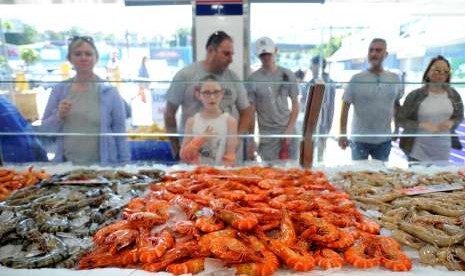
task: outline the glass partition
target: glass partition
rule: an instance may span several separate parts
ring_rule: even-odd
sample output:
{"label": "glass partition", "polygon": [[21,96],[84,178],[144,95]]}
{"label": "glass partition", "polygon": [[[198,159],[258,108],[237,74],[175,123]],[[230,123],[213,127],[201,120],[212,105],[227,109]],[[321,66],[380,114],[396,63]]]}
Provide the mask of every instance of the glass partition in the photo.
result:
{"label": "glass partition", "polygon": [[[2,127],[3,163],[52,160],[56,158],[58,144],[70,137],[80,137],[94,141],[94,147],[81,150],[92,152],[101,147],[100,140],[124,140],[130,155],[124,162],[138,162],[176,164],[180,162],[178,149],[172,154],[172,142],[176,137],[180,144],[192,135],[184,132],[187,116],[182,117],[183,108],[177,108],[174,117],[176,128],[165,126],[167,101],[176,101],[177,96],[168,99],[167,92],[173,86],[189,87],[190,96],[181,95],[185,102],[177,101],[175,107],[186,103],[189,116],[200,110],[201,103],[193,90],[200,92],[200,80],[184,83],[172,79],[182,68],[192,63],[192,9],[191,5],[127,7],[116,1],[109,4],[79,5],[42,5],[50,12],[36,12],[40,5],[1,5],[0,17],[4,36],[0,53],[0,92],[2,101],[9,101],[6,114],[14,118],[4,119],[21,126]],[[375,120],[373,128],[353,128],[356,103],[352,101],[348,111],[345,133],[341,133],[341,112],[347,87],[378,92],[396,90],[402,107],[409,95],[424,86],[423,75],[431,59],[441,54],[449,63],[450,86],[463,98],[465,71],[463,20],[463,8],[457,0],[438,4],[427,1],[410,1],[406,3],[345,1],[327,1],[323,4],[308,3],[292,4],[250,4],[250,74],[260,68],[261,63],[255,52],[256,40],[264,35],[272,38],[278,50],[276,57],[277,64],[290,70],[291,74],[271,81],[249,80],[249,76],[244,76],[236,83],[220,81],[224,96],[244,111],[247,104],[234,102],[237,93],[231,87],[242,87],[255,109],[253,120],[246,114],[248,124],[240,120],[241,112],[229,107],[233,104],[223,104],[222,110],[232,113],[238,125],[237,133],[227,135],[236,137],[235,164],[240,166],[248,163],[275,164],[281,162],[298,166],[301,144],[304,140],[305,107],[311,84],[321,78],[327,87],[319,118],[312,132],[313,166],[333,166],[353,163],[350,144],[343,150],[339,145],[340,136],[353,139],[387,141],[391,138],[391,150],[387,160],[388,165],[407,167],[408,158],[399,146],[401,136],[454,137],[455,148],[464,132],[462,124],[454,116],[453,132],[442,131],[431,133],[413,130],[408,123],[397,124],[393,105],[392,116],[381,116],[382,110],[391,113],[391,102],[366,102],[365,106],[381,112],[374,112],[389,121],[390,130],[383,133],[370,130],[379,128]],[[92,81],[91,87],[112,86],[124,102],[124,128],[120,127],[115,131],[93,131],[89,129],[58,131],[44,128],[44,118],[53,87],[60,86],[60,82],[75,77],[75,70],[67,60],[68,43],[76,36],[90,35],[99,53],[99,60],[93,70],[99,79]],[[377,36],[386,39],[388,56],[383,60],[383,68],[395,74],[396,79],[352,80],[353,76],[370,68],[368,53],[370,41]],[[293,100],[285,95],[296,95],[299,106],[294,127],[287,128],[286,122],[292,112]],[[83,18],[74,16],[79,9],[103,19],[101,25],[93,25]],[[463,163],[463,150],[450,149],[449,162]],[[31,153],[29,143],[39,144],[38,156],[18,158]],[[454,100],[451,107],[445,98],[447,112],[459,112],[460,104]],[[326,63],[326,68],[314,68],[315,57],[318,65]],[[446,74],[444,68],[439,68],[437,75]],[[439,140],[445,149],[448,139]],[[24,138],[24,143],[14,144],[20,137]],[[95,114],[102,110],[88,108]],[[361,118],[371,117],[363,112]],[[95,129],[103,126],[96,122]],[[174,14],[179,21],[171,20]],[[297,83],[297,93],[292,92]],[[416,111],[421,105],[413,105]]]}
{"label": "glass partition", "polygon": [[[99,104],[94,104],[96,111],[84,107],[70,112],[76,116],[83,116],[82,112],[87,112],[87,116],[76,121],[60,116],[60,101],[77,101],[74,107],[79,105],[82,99],[73,94],[73,87],[77,82],[37,82],[34,99],[21,92],[15,93],[14,101],[5,96],[1,96],[2,130],[0,134],[4,164],[36,162],[65,162],[74,155],[78,156],[77,163],[106,165],[113,164],[207,164],[243,166],[249,164],[281,164],[289,166],[298,166],[304,139],[305,106],[311,84],[298,88],[296,113],[294,126],[289,127],[292,114],[292,97],[287,96],[295,82],[219,81],[217,86],[208,80],[170,82],[151,80],[112,81],[102,80],[93,82],[79,83],[115,94],[114,102],[109,103],[103,94],[97,99]],[[312,132],[313,166],[336,166],[352,164],[363,157],[354,157],[354,142],[378,144],[385,141],[390,149],[385,160],[371,154],[369,159],[379,159],[389,166],[407,167],[410,160],[414,164],[423,161],[430,163],[463,163],[465,153],[457,147],[463,144],[464,127],[462,102],[464,83],[454,82],[438,86],[444,94],[439,94],[439,104],[429,103],[436,95],[419,82],[325,82],[325,94],[315,128]],[[422,141],[421,148],[416,148],[416,154],[433,154],[431,158],[422,160],[406,155],[401,145],[407,137]],[[437,125],[445,121],[452,121],[448,129],[444,128],[423,126],[425,116],[432,116],[427,111],[441,110],[442,121],[435,121]],[[379,94],[379,102],[347,97],[349,86]],[[341,131],[341,106],[349,99],[354,100],[348,110],[345,136]],[[388,102],[389,89],[399,89],[400,112],[395,112],[394,101]],[[414,95],[424,90],[429,95],[427,105],[412,101]],[[255,113],[248,113],[250,105],[240,106],[238,94],[246,92]],[[95,119],[98,126],[75,126]],[[349,143],[345,149],[341,148],[340,139],[347,136]],[[78,159],[81,152],[94,155],[93,159]],[[37,119],[31,121],[28,114],[32,110],[37,110]],[[173,156],[172,144],[175,139],[180,145]],[[435,159],[445,154],[434,148],[447,150],[447,159]],[[354,120],[357,115],[361,126],[371,125],[372,129],[360,127]],[[388,129],[381,131],[380,120],[387,123]],[[177,107],[174,113],[167,112],[166,107]],[[384,112],[393,115],[389,118],[377,115]],[[127,100],[120,91],[133,95]],[[182,92],[174,87],[190,87]],[[362,117],[374,111],[373,118]],[[217,151],[223,151],[221,157],[216,156]],[[179,106],[174,105],[175,99],[179,99]],[[181,154],[183,149],[189,149],[188,153]],[[329,101],[331,94],[334,106]],[[234,91],[234,87],[244,90]],[[421,113],[413,113],[412,108]]]}

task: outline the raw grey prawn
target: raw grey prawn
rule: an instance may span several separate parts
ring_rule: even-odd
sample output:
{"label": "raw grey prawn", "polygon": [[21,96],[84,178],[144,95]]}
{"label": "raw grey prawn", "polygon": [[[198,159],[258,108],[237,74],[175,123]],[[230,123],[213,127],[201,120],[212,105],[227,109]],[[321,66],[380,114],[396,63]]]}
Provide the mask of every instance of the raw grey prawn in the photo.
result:
{"label": "raw grey prawn", "polygon": [[8,257],[1,260],[0,261],[1,264],[9,267],[16,268],[26,268],[30,269],[33,268],[50,267],[59,262],[65,259],[69,256],[68,248],[60,239],[53,235],[49,234],[46,238],[47,252],[39,255],[28,257]]}

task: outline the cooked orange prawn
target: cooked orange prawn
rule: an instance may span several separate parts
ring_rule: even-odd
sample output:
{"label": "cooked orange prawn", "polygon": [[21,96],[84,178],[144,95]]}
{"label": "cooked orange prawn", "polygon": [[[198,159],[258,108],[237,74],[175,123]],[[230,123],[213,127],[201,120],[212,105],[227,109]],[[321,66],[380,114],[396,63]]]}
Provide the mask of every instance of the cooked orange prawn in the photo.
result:
{"label": "cooked orange prawn", "polygon": [[354,224],[353,217],[349,215],[345,214],[340,214],[325,210],[319,210],[318,213],[320,217],[324,217],[327,221],[339,227],[345,228],[346,227],[352,226]]}
{"label": "cooked orange prawn", "polygon": [[166,251],[174,246],[175,242],[173,237],[168,230],[164,230],[156,237],[151,237],[147,232],[139,237],[138,247],[139,253],[139,259],[141,263],[149,263],[153,262],[165,254]]}
{"label": "cooked orange prawn", "polygon": [[131,214],[132,213],[136,212],[145,211],[147,202],[147,199],[138,197],[137,198],[133,198],[132,200],[128,202],[127,207],[124,209],[125,213]]}
{"label": "cooked orange prawn", "polygon": [[324,269],[328,269],[338,267],[342,267],[344,263],[344,260],[338,253],[331,249],[325,248],[321,248],[323,249],[318,249],[314,254],[313,256],[317,265],[322,268]]}
{"label": "cooked orange prawn", "polygon": [[272,208],[268,206],[265,204],[264,206],[260,207],[241,207],[240,210],[247,212],[257,213],[264,214],[272,215],[276,217],[280,217],[282,214],[280,210],[275,208]]}
{"label": "cooked orange prawn", "polygon": [[296,234],[293,223],[290,217],[289,213],[287,209],[283,208],[281,221],[280,228],[279,240],[284,243],[288,245],[291,245],[295,243],[296,239]]}
{"label": "cooked orange prawn", "polygon": [[186,214],[189,219],[191,219],[195,218],[195,213],[200,210],[202,206],[190,199],[184,197],[180,195],[176,195],[175,197],[170,200],[170,203],[175,206],[179,206]]}
{"label": "cooked orange prawn", "polygon": [[171,228],[172,231],[176,234],[175,236],[179,235],[180,236],[186,236],[191,235],[197,238],[200,236],[200,235],[195,225],[195,223],[189,220],[183,220],[175,223]]}
{"label": "cooked orange prawn", "polygon": [[0,177],[2,177],[14,172],[14,170],[5,168],[0,168]]}
{"label": "cooked orange prawn", "polygon": [[0,183],[11,181],[14,177],[15,176],[15,172],[14,171],[10,171],[4,174],[4,175],[0,177]]}
{"label": "cooked orange prawn", "polygon": [[244,243],[237,239],[232,237],[215,237],[210,240],[210,244],[209,246],[210,252],[220,259],[232,262],[255,261],[259,259],[258,258],[251,249],[244,244]]}
{"label": "cooked orange prawn", "polygon": [[179,263],[174,263],[170,264],[166,267],[166,271],[172,273],[176,275],[185,274],[192,273],[190,274],[195,274],[204,270],[204,266],[205,258],[203,257],[198,257],[200,258],[195,258]]}
{"label": "cooked orange prawn", "polygon": [[292,211],[299,212],[305,212],[313,210],[316,206],[313,202],[305,200],[297,199],[295,200],[287,201],[285,204],[287,208],[288,209]]}
{"label": "cooked orange prawn", "polygon": [[157,214],[160,216],[165,219],[168,219],[169,215],[168,214],[168,210],[170,206],[168,201],[159,199],[151,199],[153,200],[148,200],[146,206],[146,211],[148,212],[152,212]]}
{"label": "cooked orange prawn", "polygon": [[195,227],[196,227],[203,232],[207,233],[217,231],[225,228],[225,227],[224,223],[220,220],[216,220],[215,216],[207,217],[203,216],[196,219],[195,223]]}
{"label": "cooked orange prawn", "polygon": [[268,231],[272,229],[277,228],[281,225],[281,222],[279,220],[275,220],[273,221],[269,221],[262,225],[260,225],[261,230],[264,231]]}
{"label": "cooked orange prawn", "polygon": [[202,190],[207,189],[211,187],[211,184],[209,182],[205,181],[201,181],[200,183],[193,183],[187,187],[187,191],[190,193],[196,193]]}
{"label": "cooked orange prawn", "polygon": [[302,271],[300,272],[308,271],[312,270],[315,264],[314,260],[312,256],[306,249],[306,245],[305,243],[298,246],[293,246],[291,247],[287,245],[280,241],[271,239],[267,239],[268,248],[281,258],[285,263],[289,267],[297,271]]}
{"label": "cooked orange prawn", "polygon": [[98,245],[103,245],[105,240],[107,236],[114,232],[118,230],[125,229],[131,229],[131,225],[128,221],[124,220],[123,220],[116,222],[101,229],[96,232],[93,238],[94,242]]}
{"label": "cooked orange prawn", "polygon": [[166,219],[155,213],[147,212],[135,212],[128,217],[128,222],[133,226],[131,227],[142,228],[150,228],[156,225],[162,224],[166,222]]}
{"label": "cooked orange prawn", "polygon": [[157,200],[165,200],[169,201],[173,199],[176,195],[175,194],[170,192],[165,189],[163,189],[161,183],[157,183],[159,184],[151,184],[149,187],[151,191],[147,196],[146,196],[148,200],[156,199]]}
{"label": "cooked orange prawn", "polygon": [[279,261],[275,254],[271,251],[256,237],[252,235],[248,236],[249,235],[242,234],[240,239],[246,240],[247,244],[250,244],[252,248],[259,257],[260,262],[243,263],[236,265],[236,274],[243,274],[255,276],[265,276],[273,274],[277,270],[279,266]]}
{"label": "cooked orange prawn", "polygon": [[218,175],[226,177],[230,174],[232,174],[225,170],[221,170],[211,166],[197,166],[192,172],[191,170],[191,175],[211,175],[216,176]]}
{"label": "cooked orange prawn", "polygon": [[248,193],[244,196],[243,201],[248,203],[250,205],[254,203],[254,202],[261,203],[268,200],[268,196],[267,193],[261,191],[259,192]]}
{"label": "cooked orange prawn", "polygon": [[258,223],[258,220],[256,216],[251,213],[238,210],[234,211],[230,210],[219,210],[217,214],[221,219],[233,227],[239,230],[246,231],[253,229]]}
{"label": "cooked orange prawn", "polygon": [[132,265],[137,264],[139,260],[139,256],[137,246],[136,248],[123,250],[122,252],[118,254],[116,258],[118,259],[117,265],[120,266],[128,266]]}
{"label": "cooked orange prawn", "polygon": [[199,249],[201,256],[202,254],[208,256],[210,253],[210,246],[211,240],[217,237],[236,237],[238,231],[235,229],[229,227],[218,231],[212,232],[206,234],[201,236],[198,242]]}
{"label": "cooked orange prawn", "polygon": [[362,239],[353,245],[345,251],[344,256],[346,261],[350,264],[358,268],[370,268],[376,266],[380,264],[380,255],[378,247],[379,247],[377,243],[370,239]]}
{"label": "cooked orange prawn", "polygon": [[326,243],[325,245],[330,248],[335,248],[339,249],[346,248],[352,246],[355,240],[352,234],[344,230],[338,229],[338,239],[332,242]]}
{"label": "cooked orange prawn", "polygon": [[136,264],[138,261],[138,255],[137,248],[127,249],[122,250],[116,254],[112,254],[109,250],[109,246],[100,246],[93,251],[89,254],[81,258],[78,265],[79,269],[88,269],[100,267],[119,266],[126,266]]}
{"label": "cooked orange prawn", "polygon": [[199,196],[201,195],[190,193],[183,193],[182,196],[195,202],[201,206],[208,206],[211,199],[211,197]]}
{"label": "cooked orange prawn", "polygon": [[234,201],[240,201],[244,199],[247,194],[244,190],[226,190],[224,191],[219,191],[215,193],[217,197],[221,198],[225,198]]}
{"label": "cooked orange prawn", "polygon": [[356,216],[357,221],[354,223],[355,227],[356,227],[361,230],[372,234],[378,234],[381,228],[381,226],[375,222],[362,216],[363,215],[360,215]]}
{"label": "cooked orange prawn", "polygon": [[284,194],[282,194],[275,197],[270,200],[269,205],[274,208],[280,209],[284,207],[285,207],[286,203],[288,200],[288,195]]}
{"label": "cooked orange prawn", "polygon": [[381,249],[387,249],[392,248],[398,250],[400,250],[401,247],[398,241],[391,237],[385,236],[375,236],[378,242],[381,246]]}
{"label": "cooked orange prawn", "polygon": [[381,264],[385,267],[391,270],[396,271],[406,271],[411,270],[412,266],[412,262],[410,260],[405,254],[400,251],[400,245],[393,239],[389,237],[382,237],[378,237],[378,242],[379,242],[382,255],[381,260]]}
{"label": "cooked orange prawn", "polygon": [[300,238],[305,240],[310,239],[313,241],[327,243],[331,242],[336,241],[339,235],[337,227],[322,218],[318,218],[314,217],[311,213],[305,212],[307,213],[301,213],[299,217],[302,223],[309,228],[301,232]]}
{"label": "cooked orange prawn", "polygon": [[259,181],[257,184],[260,188],[265,189],[272,189],[273,187],[277,187],[281,186],[281,181],[277,179],[267,178],[269,179],[264,179]]}
{"label": "cooked orange prawn", "polygon": [[222,185],[222,189],[227,190],[241,190],[247,193],[251,193],[251,188],[248,186],[244,184],[239,181],[232,180],[228,180]]}
{"label": "cooked orange prawn", "polygon": [[192,242],[181,243],[177,243],[175,247],[168,250],[162,257],[151,263],[147,263],[142,266],[143,269],[149,271],[159,271],[175,261],[189,256],[198,249],[196,242],[190,241]]}
{"label": "cooked orange prawn", "polygon": [[178,180],[167,182],[166,185],[163,185],[166,190],[173,193],[177,194],[181,194],[187,191],[187,187],[192,183],[192,180],[188,179],[178,179]]}
{"label": "cooked orange prawn", "polygon": [[213,210],[230,209],[234,209],[239,208],[239,204],[231,200],[224,198],[215,198],[210,201],[209,205]]}
{"label": "cooked orange prawn", "polygon": [[[354,204],[351,200],[350,202],[350,195],[345,192],[339,191],[335,191],[331,193],[327,193],[320,195],[324,198],[329,200],[333,202],[341,203],[342,204],[343,202],[349,204],[348,206],[354,206]],[[343,200],[344,201],[339,201],[339,200]]]}
{"label": "cooked orange prawn", "polygon": [[381,259],[381,264],[385,267],[391,270],[396,271],[407,271],[411,270],[412,266],[412,263],[410,259],[403,253],[399,250],[392,250],[390,251],[383,251],[383,256]]}
{"label": "cooked orange prawn", "polygon": [[[245,201],[250,208],[264,209],[268,209],[271,208],[269,204],[265,202],[257,201]],[[273,209],[275,209],[274,207]]]}
{"label": "cooked orange prawn", "polygon": [[109,251],[111,254],[115,254],[130,245],[136,242],[137,237],[138,239],[139,233],[137,230],[129,229],[120,229],[108,235],[105,239],[104,244],[109,245],[110,247]]}

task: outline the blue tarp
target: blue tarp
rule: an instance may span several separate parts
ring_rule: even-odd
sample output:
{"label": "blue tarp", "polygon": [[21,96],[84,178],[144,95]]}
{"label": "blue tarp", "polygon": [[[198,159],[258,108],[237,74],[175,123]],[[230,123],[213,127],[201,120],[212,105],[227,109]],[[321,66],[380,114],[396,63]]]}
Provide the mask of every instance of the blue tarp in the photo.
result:
{"label": "blue tarp", "polygon": [[134,161],[153,161],[161,163],[170,164],[174,163],[175,161],[172,156],[171,152],[170,143],[165,141],[157,141],[152,140],[148,141],[129,141],[129,145],[131,153],[131,159]]}
{"label": "blue tarp", "polygon": [[46,152],[39,141],[36,136],[30,134],[9,136],[4,134],[11,133],[32,133],[33,131],[29,124],[21,115],[15,106],[6,98],[4,96],[0,96],[0,145],[2,157],[4,162],[20,163],[27,162],[37,162],[48,161]]}

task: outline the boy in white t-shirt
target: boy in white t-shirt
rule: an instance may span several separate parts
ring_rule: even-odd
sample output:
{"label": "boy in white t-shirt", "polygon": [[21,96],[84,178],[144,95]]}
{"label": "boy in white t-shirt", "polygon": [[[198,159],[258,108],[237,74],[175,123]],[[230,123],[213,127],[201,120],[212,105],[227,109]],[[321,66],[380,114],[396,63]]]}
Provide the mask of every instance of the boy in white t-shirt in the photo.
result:
{"label": "boy in white t-shirt", "polygon": [[228,113],[226,113],[220,108],[220,104],[224,95],[224,91],[217,80],[214,76],[208,76],[203,79],[200,89],[195,91],[195,96],[199,99],[203,106],[202,110],[187,120],[186,124],[185,135],[181,149],[180,156],[182,160],[188,163],[216,165],[220,164],[228,166],[234,165],[236,157],[236,153],[238,142],[236,135],[238,126],[237,120]]}

